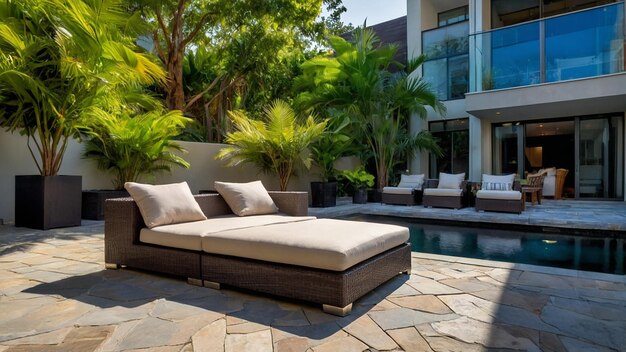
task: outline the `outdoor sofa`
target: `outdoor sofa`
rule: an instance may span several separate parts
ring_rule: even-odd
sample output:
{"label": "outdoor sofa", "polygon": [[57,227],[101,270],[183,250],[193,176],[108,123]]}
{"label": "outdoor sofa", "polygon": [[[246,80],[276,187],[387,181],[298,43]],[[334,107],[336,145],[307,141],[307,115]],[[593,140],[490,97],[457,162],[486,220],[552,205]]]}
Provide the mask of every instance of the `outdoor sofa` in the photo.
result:
{"label": "outdoor sofa", "polygon": [[424,183],[424,174],[414,175],[405,175],[403,174],[399,183],[396,187],[383,187],[381,202],[385,204],[389,204],[412,205],[421,204],[422,200],[423,187]]}
{"label": "outdoor sofa", "polygon": [[422,204],[423,202],[424,207],[435,207],[459,209],[465,207],[467,203],[467,197],[466,193],[467,183],[465,179],[465,173],[457,174],[453,174],[439,173],[439,179],[429,179],[425,182],[424,186]]}
{"label": "outdoor sofa", "polygon": [[354,301],[400,273],[409,273],[411,266],[411,250],[408,241],[408,229],[400,226],[308,217],[308,196],[306,192],[267,192],[281,213],[241,216],[235,215],[221,194],[192,195],[206,220],[191,221],[148,228],[137,203],[131,198],[107,199],[105,213],[105,260],[107,269],[115,269],[124,266],[186,277],[189,283],[219,289],[221,284],[322,304],[325,312],[341,316],[349,314]]}
{"label": "outdoor sofa", "polygon": [[482,177],[481,189],[476,192],[475,207],[476,211],[481,211],[508,212],[521,214],[524,208],[524,201],[520,183],[514,180],[516,174],[504,175],[493,175],[483,174]]}

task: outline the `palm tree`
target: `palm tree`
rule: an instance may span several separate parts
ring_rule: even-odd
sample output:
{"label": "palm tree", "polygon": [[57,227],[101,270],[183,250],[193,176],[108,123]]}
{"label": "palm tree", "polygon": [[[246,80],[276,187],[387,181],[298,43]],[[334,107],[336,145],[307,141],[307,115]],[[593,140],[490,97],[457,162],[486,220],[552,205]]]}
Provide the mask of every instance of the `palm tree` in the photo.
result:
{"label": "palm tree", "polygon": [[286,191],[290,179],[299,165],[309,168],[311,164],[311,154],[308,148],[323,132],[326,126],[326,121],[317,123],[313,116],[308,116],[303,124],[298,124],[295,112],[286,102],[277,99],[274,103],[264,109],[265,121],[253,120],[243,111],[229,111],[228,114],[236,130],[226,135],[226,142],[231,145],[221,149],[216,158],[222,160],[229,160],[229,165],[234,166],[244,162],[251,163],[261,170],[278,175],[279,179],[280,191]]}
{"label": "palm tree", "polygon": [[143,29],[137,16],[126,14],[123,0],[7,0],[0,3],[0,108],[0,123],[11,132],[18,131],[27,137],[27,145],[34,161],[42,176],[57,175],[70,137],[80,137],[81,129],[89,126],[92,116],[100,114],[119,114],[123,112],[146,109],[151,110],[158,104],[155,99],[145,94],[142,86],[164,83],[165,72],[150,55],[140,52],[133,41]]}
{"label": "palm tree", "polygon": [[426,131],[411,135],[408,131],[409,117],[414,114],[425,119],[428,105],[442,114],[446,109],[438,100],[425,81],[415,75],[415,72],[424,61],[424,55],[412,60],[404,67],[393,59],[398,48],[394,45],[381,45],[372,29],[360,28],[353,32],[355,40],[351,43],[339,37],[330,38],[330,44],[334,51],[331,55],[314,58],[303,64],[303,74],[295,82],[296,88],[302,91],[295,101],[303,108],[313,108],[319,111],[329,108],[342,109],[351,119],[355,127],[360,133],[360,139],[366,147],[366,159],[373,158],[377,174],[377,187],[380,189],[388,184],[389,174],[395,165],[402,162],[419,150],[429,150],[436,153],[441,152],[432,136]]}
{"label": "palm tree", "polygon": [[151,112],[132,116],[128,114],[97,116],[89,133],[92,137],[86,143],[84,155],[97,161],[99,168],[113,171],[116,176],[113,182],[116,190],[123,190],[125,182],[137,181],[144,175],[151,175],[158,171],[169,171],[172,166],[177,165],[188,169],[190,164],[180,157],[172,152],[172,150],[185,151],[172,139],[180,134],[182,128],[192,120],[184,117],[179,111],[164,112],[156,110]]}

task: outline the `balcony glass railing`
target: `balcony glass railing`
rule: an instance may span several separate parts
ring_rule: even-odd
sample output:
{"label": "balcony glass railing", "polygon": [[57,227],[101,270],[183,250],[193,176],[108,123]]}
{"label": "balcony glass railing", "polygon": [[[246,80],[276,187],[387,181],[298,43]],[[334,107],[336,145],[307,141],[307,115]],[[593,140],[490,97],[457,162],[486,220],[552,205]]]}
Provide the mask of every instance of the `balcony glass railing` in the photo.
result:
{"label": "balcony glass railing", "polygon": [[477,92],[495,89],[515,87],[548,82],[553,82],[609,74],[624,71],[624,3],[620,2],[577,12],[521,24],[491,31],[470,35],[470,91]]}

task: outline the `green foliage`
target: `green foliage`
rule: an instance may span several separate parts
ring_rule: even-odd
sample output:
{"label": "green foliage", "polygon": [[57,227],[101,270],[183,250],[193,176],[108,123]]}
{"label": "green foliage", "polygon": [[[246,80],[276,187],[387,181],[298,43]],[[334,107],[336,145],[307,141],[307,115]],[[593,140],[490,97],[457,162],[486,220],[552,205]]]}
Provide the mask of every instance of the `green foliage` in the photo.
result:
{"label": "green foliage", "polygon": [[143,29],[137,15],[126,13],[122,0],[7,0],[0,3],[0,101],[0,122],[7,130],[27,136],[27,145],[42,176],[56,175],[60,168],[69,138],[78,137],[81,129],[88,127],[95,115],[155,108],[159,104],[155,99],[143,93],[142,86],[158,84],[164,81],[165,72],[149,55],[139,52],[133,41]]}
{"label": "green foliage", "polygon": [[342,157],[348,155],[350,151],[354,149],[350,137],[346,134],[350,121],[345,115],[341,115],[328,120],[326,128],[320,137],[311,147],[312,158],[314,162],[319,168],[322,181],[326,182],[333,179],[338,175],[334,165],[337,160]]}
{"label": "green foliage", "polygon": [[440,150],[431,135],[426,131],[411,135],[408,130],[410,115],[415,114],[426,119],[426,105],[441,113],[445,112],[444,106],[438,101],[426,82],[414,74],[424,60],[423,56],[410,61],[405,67],[395,61],[394,56],[398,48],[394,45],[380,45],[379,40],[371,29],[361,28],[354,32],[354,42],[351,43],[339,37],[330,38],[333,55],[315,57],[302,65],[303,73],[295,82],[295,88],[301,92],[296,99],[296,105],[303,109],[313,108],[319,112],[331,107],[344,111],[361,133],[354,139],[360,140],[366,146],[365,163],[369,157],[373,158],[378,178],[378,189],[388,185],[388,177],[394,166],[405,161],[413,153],[418,150],[429,150],[439,154]]}
{"label": "green foliage", "polygon": [[151,175],[159,171],[170,171],[171,167],[175,165],[189,168],[189,163],[172,152],[172,150],[183,151],[181,147],[172,140],[191,120],[182,116],[179,111],[164,112],[156,110],[151,112],[133,116],[128,114],[112,115],[105,114],[96,116],[92,127],[88,133],[92,138],[86,142],[84,155],[97,161],[99,168],[115,173],[114,185],[115,189],[123,189],[125,182],[140,180],[143,175]]}
{"label": "green foliage", "polygon": [[215,158],[221,160],[228,160],[231,167],[244,162],[251,163],[264,172],[268,172],[278,175],[280,183],[280,190],[285,192],[290,178],[299,165],[309,168],[311,164],[309,145],[321,135],[326,125],[326,121],[317,123],[312,116],[308,116],[303,124],[298,124],[295,111],[285,102],[278,100],[263,110],[265,121],[251,119],[245,111],[229,111],[229,116],[237,131],[227,134],[226,142],[231,145],[221,149]]}
{"label": "green foliage", "polygon": [[369,188],[374,186],[374,176],[366,171],[363,166],[362,166],[354,170],[344,170],[341,174],[353,187],[356,190],[360,190]]}

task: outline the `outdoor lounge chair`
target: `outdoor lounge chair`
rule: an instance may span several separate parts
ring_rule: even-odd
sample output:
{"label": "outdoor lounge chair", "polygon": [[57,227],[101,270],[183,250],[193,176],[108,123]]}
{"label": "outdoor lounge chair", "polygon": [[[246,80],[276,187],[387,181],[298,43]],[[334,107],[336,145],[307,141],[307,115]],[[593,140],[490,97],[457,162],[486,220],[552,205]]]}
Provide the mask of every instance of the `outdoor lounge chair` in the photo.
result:
{"label": "outdoor lounge chair", "polygon": [[192,195],[206,220],[169,224],[148,228],[137,203],[131,198],[112,199],[106,202],[105,217],[105,260],[107,268],[112,269],[125,266],[186,277],[189,283],[219,289],[222,284],[322,304],[324,311],[337,315],[348,315],[354,301],[400,273],[409,273],[411,266],[411,250],[408,241],[408,229],[400,226],[308,217],[308,196],[306,192],[269,192],[269,196],[282,213],[275,214],[236,216],[221,194]]}
{"label": "outdoor lounge chair", "polygon": [[563,189],[565,179],[569,171],[566,169],[552,167],[539,170],[535,175],[544,174],[545,176],[542,193],[543,197],[552,197],[555,199],[562,199]]}
{"label": "outdoor lounge chair", "polygon": [[455,174],[439,173],[439,179],[430,179],[425,182],[423,193],[423,203],[424,207],[437,207],[458,209],[463,208],[466,204],[466,195],[467,181],[464,181],[465,173],[459,174]]}
{"label": "outdoor lounge chair", "polygon": [[401,180],[397,187],[384,187],[382,193],[382,203],[387,204],[391,204],[414,205],[422,203],[422,198],[424,179],[424,174],[414,175],[401,175]]}
{"label": "outdoor lounge chair", "polygon": [[500,176],[483,174],[481,188],[476,194],[475,207],[477,211],[482,211],[509,212],[521,214],[524,208],[524,199],[523,199],[520,185],[518,181],[514,181],[515,174],[505,175]]}

